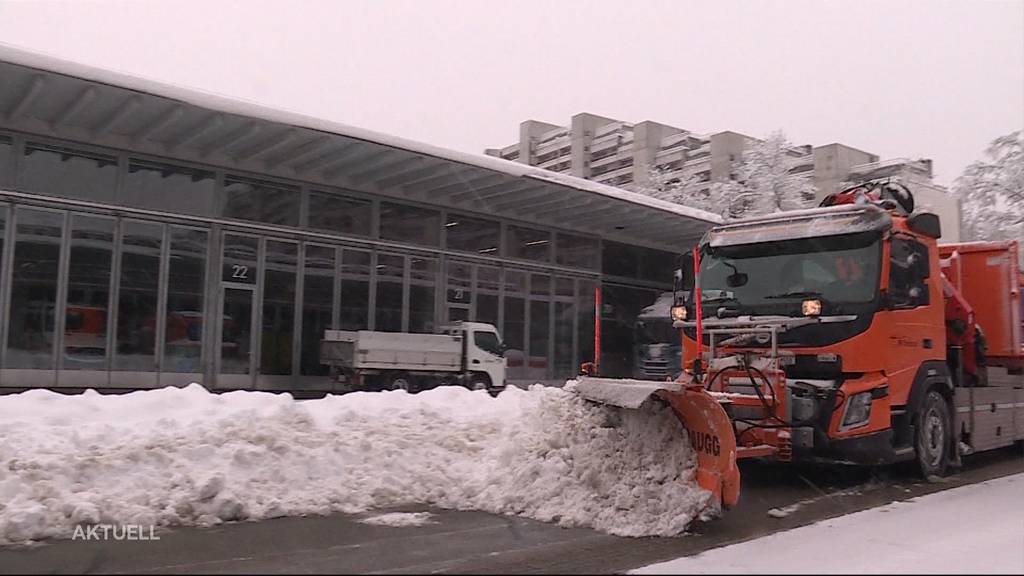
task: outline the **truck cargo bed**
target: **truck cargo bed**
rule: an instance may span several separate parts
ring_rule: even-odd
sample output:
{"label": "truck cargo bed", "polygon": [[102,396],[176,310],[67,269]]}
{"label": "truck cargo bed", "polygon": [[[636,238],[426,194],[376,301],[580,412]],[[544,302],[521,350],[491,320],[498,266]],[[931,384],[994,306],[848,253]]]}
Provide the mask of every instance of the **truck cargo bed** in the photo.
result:
{"label": "truck cargo bed", "polygon": [[441,334],[388,333],[367,331],[338,331],[328,330],[321,346],[321,357],[339,365],[356,370],[396,370],[438,372],[458,372],[461,368],[461,358],[462,340],[460,336]]}

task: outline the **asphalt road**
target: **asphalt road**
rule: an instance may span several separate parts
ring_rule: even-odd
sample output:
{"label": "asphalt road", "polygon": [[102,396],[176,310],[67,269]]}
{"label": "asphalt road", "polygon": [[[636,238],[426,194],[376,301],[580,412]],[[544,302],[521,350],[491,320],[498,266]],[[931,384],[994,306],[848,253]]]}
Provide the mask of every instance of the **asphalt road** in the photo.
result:
{"label": "asphalt road", "polygon": [[[0,573],[155,573],[159,574],[214,573],[616,573],[886,503],[1024,471],[1024,460],[1019,447],[966,458],[963,470],[939,483],[925,483],[903,469],[811,468],[744,462],[741,503],[719,519],[692,527],[688,534],[673,538],[619,538],[585,529],[568,529],[533,521],[474,512],[461,512],[405,507],[401,511],[431,511],[437,523],[416,527],[391,527],[362,524],[357,516],[337,515],[236,523],[205,529],[182,529],[160,533],[160,541],[56,541],[28,548],[0,549]],[[775,517],[768,512],[795,505],[788,515]]]}

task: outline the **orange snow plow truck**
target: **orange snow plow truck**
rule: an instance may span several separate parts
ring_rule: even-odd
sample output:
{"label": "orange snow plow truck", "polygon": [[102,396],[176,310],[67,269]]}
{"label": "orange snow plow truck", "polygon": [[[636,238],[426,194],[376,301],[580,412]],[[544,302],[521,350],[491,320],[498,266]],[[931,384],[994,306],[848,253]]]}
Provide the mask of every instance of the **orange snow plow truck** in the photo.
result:
{"label": "orange snow plow truck", "polygon": [[677,275],[672,320],[682,340],[684,371],[673,381],[615,380],[585,374],[577,380],[574,390],[588,400],[635,409],[654,397],[669,404],[685,427],[697,459],[696,482],[713,493],[712,505],[731,506],[738,501],[740,484],[737,458],[759,457],[788,462],[811,461],[876,465],[915,460],[925,477],[938,476],[959,465],[961,455],[1008,445],[1024,438],[1024,391],[1019,250],[1017,242],[982,242],[942,245],[939,218],[928,212],[914,212],[912,193],[897,183],[871,183],[828,196],[818,208],[737,221],[712,228],[691,252],[683,255]]}

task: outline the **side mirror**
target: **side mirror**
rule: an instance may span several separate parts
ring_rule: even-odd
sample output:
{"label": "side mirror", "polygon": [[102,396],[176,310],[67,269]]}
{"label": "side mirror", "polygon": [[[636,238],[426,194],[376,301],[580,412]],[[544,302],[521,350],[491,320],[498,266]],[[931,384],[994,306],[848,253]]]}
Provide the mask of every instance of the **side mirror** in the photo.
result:
{"label": "side mirror", "polygon": [[913,215],[907,220],[907,224],[910,229],[914,231],[932,238],[937,239],[941,238],[941,225],[939,217],[936,214],[924,212]]}

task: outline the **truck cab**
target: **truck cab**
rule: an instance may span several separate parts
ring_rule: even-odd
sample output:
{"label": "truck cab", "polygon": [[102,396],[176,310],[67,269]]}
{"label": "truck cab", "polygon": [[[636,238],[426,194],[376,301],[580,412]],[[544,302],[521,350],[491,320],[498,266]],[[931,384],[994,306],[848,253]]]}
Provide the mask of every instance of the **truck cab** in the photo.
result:
{"label": "truck cab", "polygon": [[[872,204],[853,204],[786,213],[718,227],[709,232],[699,247],[699,279],[704,326],[704,347],[777,359],[784,397],[771,400],[785,405],[792,425],[790,439],[793,458],[881,464],[914,456],[912,421],[924,391],[936,386],[952,397],[952,377],[947,362],[943,288],[937,247],[938,223],[932,214],[898,217]],[[697,353],[696,330],[684,328],[684,362],[691,362]],[[752,383],[730,379],[721,385],[724,392],[746,392]],[[775,326],[771,339],[764,333],[735,336],[744,329]],[[678,298],[689,318],[696,314],[694,298]],[[680,286],[679,293],[689,293],[688,286]]]}
{"label": "truck cab", "polygon": [[469,374],[469,388],[474,389],[486,389],[495,394],[506,387],[506,360],[504,356],[506,346],[502,341],[496,328],[490,324],[475,322],[461,321],[442,327],[442,333],[460,337],[463,344],[464,372]]}

